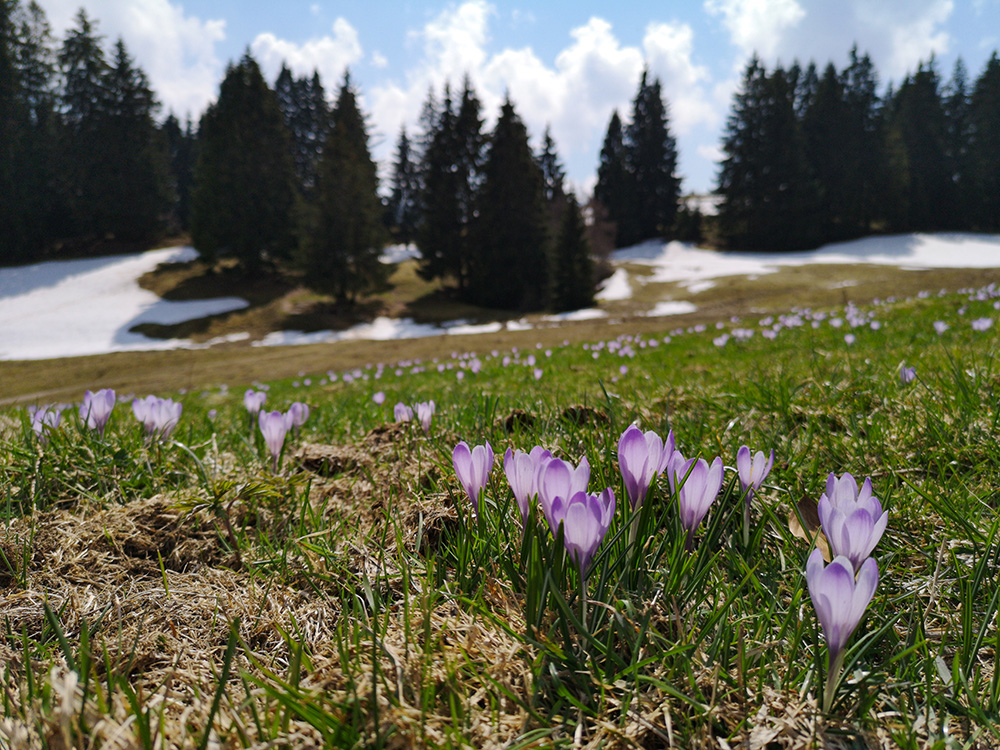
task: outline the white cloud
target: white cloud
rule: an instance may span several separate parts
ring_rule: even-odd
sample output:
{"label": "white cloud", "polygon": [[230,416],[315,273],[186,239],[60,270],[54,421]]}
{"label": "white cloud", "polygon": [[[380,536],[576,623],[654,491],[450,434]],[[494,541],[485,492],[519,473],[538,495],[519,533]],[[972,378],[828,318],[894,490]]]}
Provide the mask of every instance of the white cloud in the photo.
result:
{"label": "white cloud", "polygon": [[643,41],[643,46],[651,72],[660,79],[665,98],[670,104],[670,111],[673,133],[684,135],[699,126],[716,126],[721,116],[721,111],[705,90],[705,86],[711,79],[706,67],[693,64],[693,31],[688,25],[657,22],[648,26]]}
{"label": "white cloud", "polygon": [[[707,69],[692,62],[694,39],[692,30],[685,24],[652,23],[646,30],[641,47],[621,44],[609,22],[596,17],[570,31],[570,42],[550,61],[543,60],[529,47],[489,52],[489,23],[495,11],[482,0],[471,0],[440,15],[410,37],[422,45],[423,56],[403,83],[394,82],[375,87],[369,94],[373,122],[392,135],[403,122],[413,132],[429,85],[439,96],[445,80],[451,82],[453,89],[461,86],[461,78],[468,73],[481,100],[488,128],[492,126],[504,94],[509,93],[536,144],[548,124],[569,174],[579,182],[590,183],[611,111],[616,108],[627,121],[641,72],[648,61],[652,74],[660,78],[670,106],[671,130],[678,135],[699,125],[715,127],[729,102],[720,105],[709,89],[710,79]],[[389,148],[375,156],[387,162]]]}
{"label": "white cloud", "polygon": [[797,26],[806,14],[796,0],[706,0],[705,9],[712,15],[722,15],[724,25],[729,32],[733,43],[748,55],[756,51],[765,58],[770,58],[777,52],[777,48],[784,32]]}
{"label": "white cloud", "polygon": [[146,73],[157,96],[166,111],[173,111],[182,117],[188,113],[197,118],[206,105],[215,97],[223,66],[216,53],[216,46],[225,39],[225,20],[205,20],[186,13],[182,7],[167,0],[134,0],[124,3],[119,0],[44,0],[42,4],[57,38],[62,38],[68,28],[75,25],[73,20],[79,8],[83,7],[110,49],[110,42],[120,36],[124,39],[130,53]]}
{"label": "white cloud", "polygon": [[254,39],[250,46],[252,52],[264,71],[267,78],[272,84],[283,62],[297,75],[309,75],[316,69],[329,89],[342,79],[345,69],[362,59],[363,52],[356,29],[343,18],[337,18],[332,27],[333,34],[311,39],[301,44],[281,39],[269,32],[260,34]]}
{"label": "white cloud", "polygon": [[382,69],[388,67],[389,63],[388,59],[379,51],[376,50],[371,53],[371,63],[375,68]]}
{"label": "white cloud", "polygon": [[814,60],[821,66],[831,60],[840,67],[846,64],[849,50],[856,42],[860,51],[869,53],[882,79],[898,80],[932,55],[946,53],[952,40],[944,27],[954,11],[953,0],[908,0],[904,2],[887,2],[883,0],[843,0],[839,3],[823,0],[706,0],[704,6],[710,15],[719,17],[739,53],[734,60],[735,67],[741,69],[749,55],[756,51],[770,66],[779,61],[789,65],[795,58],[803,62]]}

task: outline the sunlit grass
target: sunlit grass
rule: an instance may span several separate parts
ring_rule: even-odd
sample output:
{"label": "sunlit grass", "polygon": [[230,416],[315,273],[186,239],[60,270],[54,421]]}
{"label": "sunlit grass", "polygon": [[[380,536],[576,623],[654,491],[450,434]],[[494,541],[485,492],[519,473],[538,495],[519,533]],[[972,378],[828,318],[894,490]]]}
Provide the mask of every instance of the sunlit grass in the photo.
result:
{"label": "sunlit grass", "polygon": [[[478,342],[473,356],[452,356],[450,349],[315,366],[266,384],[268,410],[305,400],[313,412],[299,434],[289,436],[277,473],[241,398],[249,381],[237,367],[216,386],[171,393],[185,408],[171,442],[148,442],[126,403],[118,403],[103,441],[81,426],[73,408],[41,444],[20,409],[4,413],[0,548],[0,682],[0,739],[14,747],[127,743],[136,747],[307,746],[817,747],[837,742],[856,747],[992,747],[1000,704],[1000,674],[995,669],[1000,582],[997,328],[974,332],[971,320],[997,316],[991,293],[942,295],[861,308],[865,322],[852,329],[840,307],[765,339],[758,316],[696,330],[667,325],[654,334],[552,341]],[[889,516],[888,530],[875,551],[882,577],[866,617],[851,641],[829,714],[820,709],[828,664],[803,574],[811,546],[795,532],[832,472],[870,478]],[[748,544],[744,542],[741,492],[731,469],[690,550],[663,479],[641,509],[637,547],[629,547],[629,507],[616,463],[618,436],[634,421],[644,430],[675,431],[678,450],[734,466],[739,446],[775,452],[774,468],[753,503]],[[507,447],[528,450],[537,443],[567,461],[591,463],[590,492],[613,488],[619,508],[585,582],[536,512],[525,530],[498,460]],[[450,465],[457,441],[492,444],[498,459],[476,517]],[[438,407],[429,431],[393,421],[392,406],[433,399]],[[903,385],[898,375],[903,363],[916,367],[917,380]],[[731,337],[722,348],[712,342],[724,329]],[[741,342],[738,327],[755,331]]]}

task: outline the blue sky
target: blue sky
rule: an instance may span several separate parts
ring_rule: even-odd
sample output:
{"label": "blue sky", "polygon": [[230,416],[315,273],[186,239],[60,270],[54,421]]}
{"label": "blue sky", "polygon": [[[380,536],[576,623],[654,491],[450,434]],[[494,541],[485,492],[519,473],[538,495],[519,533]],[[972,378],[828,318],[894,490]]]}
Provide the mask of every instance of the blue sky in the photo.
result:
{"label": "blue sky", "polygon": [[896,82],[933,54],[943,79],[949,78],[956,58],[961,55],[973,80],[1000,43],[1000,0],[704,0],[692,2],[535,2],[471,0],[464,2],[361,0],[285,0],[40,0],[59,38],[80,6],[85,7],[108,42],[120,35],[149,76],[166,111],[197,117],[215,96],[227,63],[250,48],[272,83],[283,59],[301,75],[317,69],[331,94],[348,65],[369,118],[373,156],[387,166],[401,125],[412,133],[429,85],[439,91],[446,80],[459,87],[463,74],[469,73],[482,100],[488,125],[492,123],[507,90],[537,145],[546,124],[550,125],[569,178],[581,192],[593,187],[602,139],[614,108],[627,117],[644,64],[661,80],[670,111],[670,127],[678,142],[683,190],[705,192],[714,185],[719,143],[734,92],[748,57],[756,50],[770,65],[800,59],[843,66],[852,43],[871,54],[883,83]]}

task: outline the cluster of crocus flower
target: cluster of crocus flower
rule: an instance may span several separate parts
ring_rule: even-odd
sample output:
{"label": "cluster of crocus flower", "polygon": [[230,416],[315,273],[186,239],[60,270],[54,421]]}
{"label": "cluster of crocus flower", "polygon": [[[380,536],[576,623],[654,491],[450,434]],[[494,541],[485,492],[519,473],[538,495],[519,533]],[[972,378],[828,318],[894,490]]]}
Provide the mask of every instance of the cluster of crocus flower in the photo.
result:
{"label": "cluster of crocus flower", "polygon": [[179,422],[183,405],[168,398],[160,398],[154,395],[150,395],[144,398],[132,400],[132,411],[144,428],[146,436],[150,440],[156,439],[167,440]]}
{"label": "cluster of crocus flower", "polygon": [[57,429],[60,423],[62,410],[66,407],[62,405],[47,405],[39,407],[31,406],[28,407],[29,420],[32,429],[39,441],[43,443],[47,441],[49,431]]}
{"label": "cluster of crocus flower", "polygon": [[[536,500],[553,537],[558,539],[560,528],[568,552],[585,578],[595,555],[610,526],[616,504],[614,492],[609,487],[596,494],[587,493],[591,469],[586,457],[576,466],[558,458],[541,446],[535,446],[528,452],[508,448],[503,459],[504,470],[519,510],[523,528],[527,526],[532,506]],[[663,440],[655,431],[643,431],[633,425],[625,430],[618,443],[619,468],[632,513],[632,522],[629,531],[629,545],[634,544],[639,512],[656,479],[666,473],[672,495],[677,498],[681,523],[687,534],[687,548],[692,550],[694,534],[721,490],[724,474],[723,459],[716,457],[710,462],[700,458],[687,459],[676,449],[673,431]],[[476,513],[493,463],[493,450],[488,444],[471,448],[462,440],[453,451],[454,469]],[[760,451],[755,458],[744,445],[737,458],[746,498],[761,485],[773,463],[773,451],[767,460]]]}
{"label": "cluster of crocus flower", "polygon": [[412,407],[402,402],[398,402],[394,407],[394,417],[397,422],[409,422],[413,420],[415,410],[417,419],[420,423],[425,434],[429,433],[432,420],[435,413],[435,402],[431,399],[430,401],[417,403]]}
{"label": "cluster of crocus flower", "polygon": [[846,473],[838,479],[832,472],[828,477],[825,493],[820,498],[818,508],[821,526],[834,559],[826,566],[820,549],[814,549],[807,562],[806,575],[808,588],[827,643],[829,664],[826,687],[824,693],[824,710],[830,710],[838,676],[843,666],[846,643],[860,622],[878,584],[879,572],[876,560],[870,556],[885,530],[888,516],[873,493],[870,478],[866,478],[860,489],[852,474]]}
{"label": "cluster of crocus flower", "polygon": [[95,392],[86,391],[79,409],[79,415],[82,423],[98,433],[99,437],[103,437],[104,431],[116,401],[115,391],[111,389],[101,389]]}

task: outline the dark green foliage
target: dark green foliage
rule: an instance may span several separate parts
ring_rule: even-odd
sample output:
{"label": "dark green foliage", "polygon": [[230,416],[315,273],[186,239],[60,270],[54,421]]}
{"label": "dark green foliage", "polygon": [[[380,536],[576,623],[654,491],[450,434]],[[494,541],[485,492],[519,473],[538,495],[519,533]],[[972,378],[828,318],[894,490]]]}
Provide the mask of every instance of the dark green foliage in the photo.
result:
{"label": "dark green foliage", "polygon": [[970,209],[974,225],[984,231],[1000,231],[1000,59],[995,51],[974,86],[970,99],[969,115],[970,127],[969,159],[972,171],[970,180],[974,202]]}
{"label": "dark green foliage", "polygon": [[470,246],[470,231],[477,195],[481,185],[485,142],[482,128],[481,105],[470,81],[466,76],[459,106],[455,107],[451,99],[450,88],[446,85],[441,109],[435,110],[433,97],[429,95],[422,119],[433,132],[424,136],[426,143],[422,166],[421,219],[416,236],[423,260],[420,273],[426,279],[438,278],[455,280],[460,290],[467,290],[470,276],[470,255],[475,251]]}
{"label": "dark green foliage", "polygon": [[330,114],[323,87],[317,71],[310,77],[295,78],[284,63],[275,84],[275,92],[290,138],[291,153],[300,193],[310,199],[315,189],[317,169],[330,128]]}
{"label": "dark green foliage", "polygon": [[546,202],[551,204],[558,202],[565,196],[564,183],[565,174],[556,152],[556,146],[549,127],[547,126],[543,136],[542,149],[538,156],[538,164],[542,174],[543,184],[543,195]]}
{"label": "dark green foliage", "polygon": [[632,121],[628,129],[627,150],[628,174],[632,181],[630,209],[635,218],[626,225],[635,235],[623,237],[626,245],[646,239],[666,236],[672,228],[677,210],[681,180],[675,175],[677,159],[676,143],[668,128],[668,111],[662,97],[660,81],[655,78],[650,82],[645,70],[633,105]]}
{"label": "dark green foliage", "polygon": [[183,131],[177,118],[172,113],[166,119],[161,129],[163,139],[166,143],[169,171],[170,188],[175,198],[169,219],[170,227],[173,231],[187,231],[190,227],[190,207],[197,138],[189,118]]}
{"label": "dark green foliage", "polygon": [[172,197],[169,192],[166,143],[154,123],[153,112],[157,106],[143,70],[134,66],[123,42],[120,38],[115,46],[114,59],[107,74],[105,122],[102,133],[106,143],[104,152],[105,168],[113,170],[100,197],[108,223],[105,230],[117,238],[128,241],[142,241],[154,238],[160,231]]}
{"label": "dark green foliage", "polygon": [[906,205],[905,223],[895,227],[898,231],[937,230],[954,227],[957,208],[956,186],[946,158],[947,122],[940,94],[939,78],[932,64],[921,63],[916,73],[906,77],[891,102],[888,122],[894,138],[898,137],[906,165],[905,177],[900,177],[898,181],[903,187]]}
{"label": "dark green foliage", "polygon": [[287,258],[292,242],[291,208],[294,200],[294,172],[285,125],[274,93],[266,84],[255,60],[247,52],[237,64],[229,66],[217,100],[202,117],[198,135],[198,156],[195,169],[195,186],[192,196],[191,232],[194,245],[209,258],[222,253],[234,256],[248,269],[256,269],[263,261]]}
{"label": "dark green foliage", "polygon": [[509,100],[505,100],[490,143],[478,205],[478,214],[474,228],[474,253],[470,259],[470,282],[466,299],[485,306],[505,309],[532,310],[544,307],[548,289],[548,260],[546,252],[547,238],[541,172],[531,150],[526,129]]}
{"label": "dark green foliage", "polygon": [[[433,130],[424,136],[427,142],[422,165],[421,219],[417,233],[417,240],[422,258],[420,275],[426,279],[453,277],[463,289],[467,282],[463,236],[466,229],[462,216],[459,179],[455,163],[457,159],[455,114],[449,88],[446,84],[442,105],[431,115],[425,107],[425,116]],[[432,100],[428,99],[428,105],[433,106]]]}
{"label": "dark green foliage", "polygon": [[0,196],[0,263],[32,261],[59,230],[58,201],[53,177],[55,108],[50,89],[53,72],[48,25],[40,8],[33,3],[25,9],[15,0],[0,0]]}
{"label": "dark green foliage", "polygon": [[411,243],[415,237],[420,214],[419,209],[420,183],[419,166],[413,159],[413,149],[404,127],[400,130],[391,180],[391,192],[386,202],[385,223],[397,240],[405,244]]}
{"label": "dark green foliage", "polygon": [[635,234],[629,223],[629,192],[631,185],[628,173],[627,158],[622,123],[616,109],[612,115],[602,147],[594,194],[596,198],[606,210],[610,221],[615,223],[615,247],[622,247],[627,237]]}
{"label": "dark green foliage", "polygon": [[956,204],[953,220],[953,229],[968,226],[969,207],[975,203],[975,196],[971,182],[974,166],[971,158],[970,147],[972,139],[972,126],[970,114],[970,99],[966,69],[962,58],[957,58],[952,77],[945,89],[943,101],[946,119],[945,157],[954,185]]}
{"label": "dark green foliage", "polygon": [[98,238],[110,220],[103,197],[110,188],[112,168],[105,159],[107,144],[103,130],[107,103],[104,82],[109,67],[92,23],[82,8],[76,16],[76,26],[69,30],[58,55],[59,68],[62,81],[60,104],[62,126],[59,131],[59,150],[63,188],[72,218],[74,234]]}
{"label": "dark green foliage", "polygon": [[740,92],[736,96],[723,144],[725,155],[719,179],[719,191],[724,198],[719,217],[719,228],[723,241],[730,246],[750,249],[783,250],[801,249],[814,244],[819,236],[817,221],[819,195],[809,167],[802,128],[795,116],[795,96],[798,71],[778,68],[769,76],[758,58],[753,57],[747,67]]}
{"label": "dark green foliage", "polygon": [[359,110],[349,76],[345,75],[332,115],[331,128],[318,169],[316,201],[305,210],[301,235],[299,262],[305,273],[305,281],[313,289],[332,296],[339,303],[352,303],[358,295],[376,288],[385,281],[386,268],[379,259],[384,239],[384,229],[381,222],[382,207],[378,196],[376,167],[368,152],[368,138],[363,117]]}
{"label": "dark green foliage", "polygon": [[585,233],[585,228],[579,205],[571,195],[563,198],[564,205],[561,212],[562,221],[553,249],[551,298],[550,305],[555,311],[566,311],[591,306],[594,300],[594,267]]}

